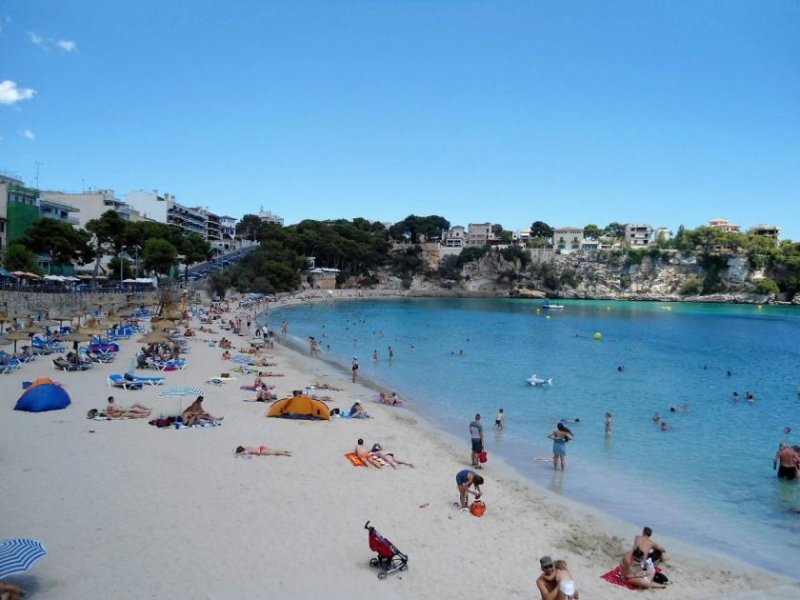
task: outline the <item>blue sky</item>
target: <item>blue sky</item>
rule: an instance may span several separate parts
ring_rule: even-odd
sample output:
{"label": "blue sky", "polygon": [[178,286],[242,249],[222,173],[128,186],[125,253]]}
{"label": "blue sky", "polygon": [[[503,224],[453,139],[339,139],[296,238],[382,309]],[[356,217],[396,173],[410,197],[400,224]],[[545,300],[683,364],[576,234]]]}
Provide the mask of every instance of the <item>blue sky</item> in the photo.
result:
{"label": "blue sky", "polygon": [[180,202],[239,217],[265,207],[293,223],[305,218],[363,218],[396,222],[410,214],[443,216],[455,224],[490,221],[513,231],[540,219],[554,226],[640,222],[677,229],[680,224],[693,228],[719,216],[746,227],[765,222],[782,227],[783,236],[800,241],[800,4],[794,1],[568,1],[370,0],[193,2],[28,0],[0,4],[0,169],[34,184],[38,165],[40,188],[70,191],[111,187],[121,197],[137,188],[173,193]]}

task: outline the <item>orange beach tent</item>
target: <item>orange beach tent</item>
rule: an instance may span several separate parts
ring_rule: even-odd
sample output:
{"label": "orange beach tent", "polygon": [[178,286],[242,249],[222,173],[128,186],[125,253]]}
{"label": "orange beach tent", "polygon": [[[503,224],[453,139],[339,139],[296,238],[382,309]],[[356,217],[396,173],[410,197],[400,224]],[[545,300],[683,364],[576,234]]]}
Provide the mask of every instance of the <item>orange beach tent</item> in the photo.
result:
{"label": "orange beach tent", "polygon": [[266,417],[275,417],[301,419],[318,419],[331,420],[329,408],[322,401],[303,395],[295,395],[295,396],[277,401],[273,404],[267,413]]}

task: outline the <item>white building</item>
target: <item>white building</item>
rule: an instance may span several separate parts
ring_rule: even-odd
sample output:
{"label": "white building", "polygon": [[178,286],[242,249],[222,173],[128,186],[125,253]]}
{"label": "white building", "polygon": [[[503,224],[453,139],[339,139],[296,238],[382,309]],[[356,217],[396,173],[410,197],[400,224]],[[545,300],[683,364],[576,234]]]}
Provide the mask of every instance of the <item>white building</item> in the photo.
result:
{"label": "white building", "polygon": [[135,220],[138,215],[124,202],[116,198],[113,190],[104,189],[93,191],[87,191],[80,193],[69,193],[57,191],[43,191],[39,194],[41,199],[71,206],[77,210],[75,217],[77,221],[76,226],[84,229],[89,221],[100,218],[106,211],[113,210],[124,220]]}

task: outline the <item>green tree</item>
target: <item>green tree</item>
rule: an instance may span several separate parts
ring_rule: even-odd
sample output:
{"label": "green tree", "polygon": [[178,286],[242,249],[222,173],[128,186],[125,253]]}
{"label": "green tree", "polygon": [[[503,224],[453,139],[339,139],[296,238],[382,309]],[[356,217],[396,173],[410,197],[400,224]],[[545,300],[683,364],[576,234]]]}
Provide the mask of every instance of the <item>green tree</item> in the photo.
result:
{"label": "green tree", "polygon": [[87,222],[86,229],[92,236],[92,241],[94,245],[97,259],[94,266],[92,277],[92,288],[96,288],[100,264],[104,256],[111,254],[120,255],[127,222],[122,219],[116,211],[110,210],[104,213],[97,219],[93,219]]}
{"label": "green tree", "polygon": [[7,270],[12,271],[23,271],[32,272],[40,275],[44,274],[37,264],[37,255],[29,249],[24,243],[17,241],[9,244],[6,249],[4,257],[4,265]]}
{"label": "green tree", "polygon": [[425,217],[421,217],[414,215],[410,215],[405,219],[393,225],[389,228],[389,234],[392,239],[399,240],[407,240],[417,243],[421,234],[427,239],[441,239],[442,233],[450,229],[450,223],[445,218],[435,215]]}
{"label": "green tree", "polygon": [[142,252],[142,261],[146,269],[154,271],[155,273],[164,275],[168,274],[175,263],[178,253],[176,247],[165,239],[153,239],[145,241]]}
{"label": "green tree", "polygon": [[531,233],[530,231],[531,238],[542,238],[546,240],[552,237],[554,229],[546,223],[541,221],[534,221],[531,226]]}
{"label": "green tree", "polygon": [[242,218],[236,225],[235,230],[238,237],[242,239],[252,240],[253,241],[262,239],[260,237],[262,226],[262,221],[257,215],[251,214],[245,214]]}
{"label": "green tree", "polygon": [[48,218],[39,218],[33,222],[22,242],[34,253],[49,256],[52,264],[65,265],[74,263],[85,264],[94,258],[95,250],[91,246],[89,233],[82,229],[77,229],[68,223]]}
{"label": "green tree", "polygon": [[600,229],[597,225],[593,224],[587,224],[583,230],[583,234],[585,238],[591,238],[597,240],[603,234],[603,230]]}
{"label": "green tree", "polygon": [[604,228],[603,233],[604,236],[617,239],[624,239],[625,229],[625,225],[617,222],[611,222]]}
{"label": "green tree", "polygon": [[181,248],[181,252],[184,256],[183,261],[185,265],[185,276],[188,276],[188,270],[191,265],[209,260],[212,255],[212,250],[210,244],[201,236],[197,233],[192,232],[185,236]]}

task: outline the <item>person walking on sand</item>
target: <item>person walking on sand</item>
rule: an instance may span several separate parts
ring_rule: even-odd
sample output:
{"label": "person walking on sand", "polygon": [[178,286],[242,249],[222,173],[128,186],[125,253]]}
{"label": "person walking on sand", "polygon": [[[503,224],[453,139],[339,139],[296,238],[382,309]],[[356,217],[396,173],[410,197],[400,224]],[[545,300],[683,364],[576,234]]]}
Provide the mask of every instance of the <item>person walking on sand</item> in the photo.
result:
{"label": "person walking on sand", "polygon": [[352,376],[352,383],[356,383],[358,379],[358,371],[359,367],[358,363],[358,359],[357,357],[353,357],[351,368]]}
{"label": "person walking on sand", "polygon": [[484,449],[484,438],[482,425],[480,422],[481,418],[481,414],[476,414],[474,420],[469,425],[469,429],[471,440],[471,462],[472,466],[478,469],[483,469],[479,461],[479,455]]}
{"label": "person walking on sand", "polygon": [[[484,482],[483,477],[468,469],[457,472],[456,481],[459,492],[459,500],[462,511],[468,510],[467,504],[468,494],[474,494],[477,501],[481,496],[481,491],[480,487]],[[475,490],[469,490],[471,486]]]}
{"label": "person walking on sand", "polygon": [[554,430],[547,437],[553,441],[553,466],[554,470],[559,470],[559,464],[561,472],[565,470],[566,443],[574,438],[572,433],[563,423],[559,422]]}

